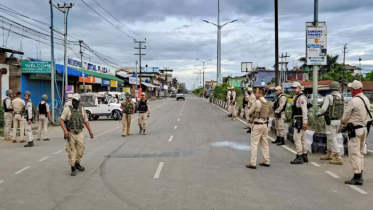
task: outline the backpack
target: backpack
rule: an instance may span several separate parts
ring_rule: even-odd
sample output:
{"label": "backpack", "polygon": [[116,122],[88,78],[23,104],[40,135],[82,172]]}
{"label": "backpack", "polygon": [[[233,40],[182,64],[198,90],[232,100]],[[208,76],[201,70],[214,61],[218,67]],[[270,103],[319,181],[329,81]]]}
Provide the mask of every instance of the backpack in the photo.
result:
{"label": "backpack", "polygon": [[333,104],[329,106],[329,116],[332,120],[335,119],[341,119],[343,116],[345,106],[345,102],[343,98],[338,98],[335,96],[333,96]]}

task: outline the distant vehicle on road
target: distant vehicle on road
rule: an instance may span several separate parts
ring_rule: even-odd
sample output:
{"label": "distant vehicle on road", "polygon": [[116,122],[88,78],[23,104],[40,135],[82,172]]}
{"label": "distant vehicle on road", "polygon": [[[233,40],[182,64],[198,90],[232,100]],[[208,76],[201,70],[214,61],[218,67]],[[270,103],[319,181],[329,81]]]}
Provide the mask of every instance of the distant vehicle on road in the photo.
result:
{"label": "distant vehicle on road", "polygon": [[[317,104],[320,105],[323,103],[323,98],[319,93],[317,96]],[[307,103],[312,104],[313,104],[313,95],[311,94],[310,93],[307,97]]]}
{"label": "distant vehicle on road", "polygon": [[177,100],[181,99],[185,100],[185,94],[183,93],[178,93],[177,95],[176,93],[176,98]]}
{"label": "distant vehicle on road", "polygon": [[276,92],[272,92],[274,93],[271,93],[265,96],[265,99],[269,101],[273,101],[271,102],[275,101],[276,97]]}
{"label": "distant vehicle on road", "polygon": [[176,93],[174,92],[173,91],[170,95],[171,98],[176,98]]}
{"label": "distant vehicle on road", "polygon": [[214,90],[211,89],[209,90],[205,93],[205,98],[209,98],[210,97],[214,94]]}

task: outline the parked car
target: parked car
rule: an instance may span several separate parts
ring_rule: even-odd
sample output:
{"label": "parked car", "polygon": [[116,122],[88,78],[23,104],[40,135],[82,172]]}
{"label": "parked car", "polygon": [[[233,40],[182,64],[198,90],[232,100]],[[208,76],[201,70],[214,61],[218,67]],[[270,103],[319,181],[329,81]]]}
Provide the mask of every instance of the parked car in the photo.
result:
{"label": "parked car", "polygon": [[[307,94],[307,103],[313,104],[313,94],[309,94],[308,96]],[[319,93],[317,96],[317,104],[320,105],[323,103],[323,98]]]}
{"label": "parked car", "polygon": [[105,95],[98,93],[84,93],[82,94],[81,95],[81,104],[85,109],[87,114],[90,121],[92,120],[96,120],[101,116],[105,116],[110,117],[116,120],[120,120],[122,116],[122,112],[120,103],[108,103],[108,100]]}
{"label": "parked car", "polygon": [[176,97],[177,100],[181,99],[185,100],[185,94],[183,93],[178,93],[177,92]]}
{"label": "parked car", "polygon": [[346,93],[348,94],[344,94],[344,99],[347,104],[351,99],[352,97],[351,93]]}
{"label": "parked car", "polygon": [[[124,100],[125,100],[126,97],[124,92],[112,92],[108,91],[110,92],[98,92],[101,94],[105,95],[108,102],[109,103],[113,102],[112,101],[113,96],[117,96],[119,100],[118,102],[119,104]],[[135,112],[139,111],[138,110],[138,103],[135,97],[131,95],[130,96],[130,97],[135,104]]]}
{"label": "parked car", "polygon": [[275,101],[276,97],[276,92],[272,92],[274,93],[267,94],[265,97],[266,100],[269,101],[273,101],[271,102]]}
{"label": "parked car", "polygon": [[174,92],[173,91],[170,95],[171,98],[176,98],[176,95],[178,95]]}
{"label": "parked car", "polygon": [[205,98],[209,98],[210,97],[214,94],[214,90],[210,89],[212,90],[208,90],[205,94]]}

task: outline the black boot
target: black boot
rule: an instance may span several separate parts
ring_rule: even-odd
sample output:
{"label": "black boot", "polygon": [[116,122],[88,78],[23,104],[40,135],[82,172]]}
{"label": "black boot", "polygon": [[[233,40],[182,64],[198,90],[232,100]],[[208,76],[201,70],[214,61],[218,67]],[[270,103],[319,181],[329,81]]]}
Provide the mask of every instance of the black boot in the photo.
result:
{"label": "black boot", "polygon": [[302,155],[296,155],[296,157],[292,162],[291,160],[291,164],[303,164],[303,159]]}
{"label": "black boot", "polygon": [[280,139],[278,143],[277,142],[277,146],[285,145],[285,141],[284,137],[280,137]]}
{"label": "black boot", "polygon": [[303,160],[303,162],[307,163],[308,162],[308,158],[307,154],[303,154],[302,156]]}
{"label": "black boot", "polygon": [[76,176],[76,171],[74,166],[72,166],[71,169],[71,176]]}
{"label": "black boot", "polygon": [[251,133],[251,129],[249,128],[246,133]]}
{"label": "black boot", "polygon": [[354,174],[354,176],[351,180],[345,181],[345,184],[354,185],[363,185],[363,183],[362,174]]}
{"label": "black boot", "polygon": [[34,145],[33,141],[29,142],[25,145],[23,146],[26,147],[33,147]]}
{"label": "black boot", "polygon": [[228,117],[232,117],[232,114],[229,114]]}
{"label": "black boot", "polygon": [[281,137],[277,136],[276,140],[271,143],[274,144],[278,144],[276,143],[280,142],[280,138]]}
{"label": "black boot", "polygon": [[75,168],[80,171],[85,171],[85,168],[84,167],[79,164],[81,163],[76,162],[75,164]]}
{"label": "black boot", "polygon": [[146,129],[143,129],[143,133],[141,134],[146,135]]}

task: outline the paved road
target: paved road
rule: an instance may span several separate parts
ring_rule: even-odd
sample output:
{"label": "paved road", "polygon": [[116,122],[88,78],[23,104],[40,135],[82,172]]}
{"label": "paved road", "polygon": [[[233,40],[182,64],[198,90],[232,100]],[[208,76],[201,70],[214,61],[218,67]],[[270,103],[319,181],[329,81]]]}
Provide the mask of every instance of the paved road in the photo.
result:
{"label": "paved road", "polygon": [[[246,134],[240,121],[232,122],[221,109],[208,103],[207,100],[188,95],[185,101],[170,99],[151,101],[152,111],[146,136],[138,135],[122,138],[119,122],[103,118],[91,122],[96,138],[86,141],[86,152],[82,163],[86,168],[86,172],[79,172],[76,177],[71,178],[61,130],[55,127],[51,129],[52,142],[37,142],[34,148],[25,148],[20,144],[13,144],[9,142],[0,141],[0,209],[36,209],[40,210],[49,209],[159,209],[163,210],[188,209],[275,209],[313,209],[370,209],[372,205],[373,181],[372,156],[366,157],[366,168],[364,172],[364,186],[354,189],[342,183],[351,176],[351,168],[346,157],[344,166],[332,166],[319,160],[318,155],[309,155],[312,163],[296,166],[288,164],[294,157],[292,144],[285,147],[270,146],[271,168],[258,167],[257,171],[244,168],[250,158],[250,135]],[[132,133],[138,133],[136,119],[132,123]],[[261,151],[257,161],[261,161]],[[89,134],[85,131],[87,140]]]}

